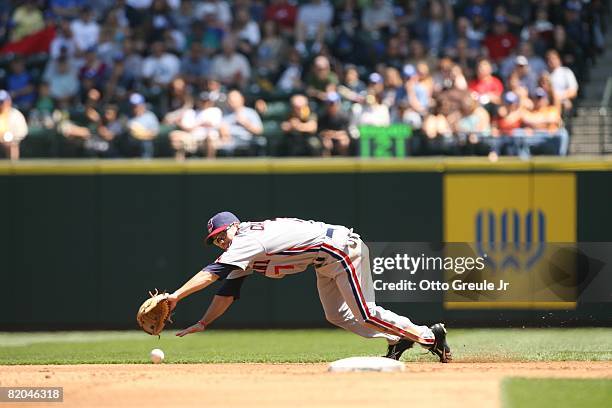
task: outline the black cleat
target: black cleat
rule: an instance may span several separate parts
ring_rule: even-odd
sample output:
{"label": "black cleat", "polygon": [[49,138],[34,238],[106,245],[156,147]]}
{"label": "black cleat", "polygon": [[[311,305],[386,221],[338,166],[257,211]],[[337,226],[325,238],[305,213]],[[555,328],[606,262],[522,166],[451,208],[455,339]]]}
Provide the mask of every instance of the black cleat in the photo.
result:
{"label": "black cleat", "polygon": [[450,348],[446,340],[446,335],[447,331],[442,323],[439,323],[430,327],[435,336],[435,341],[429,350],[433,354],[437,355],[442,363],[447,363],[452,360],[452,356]]}
{"label": "black cleat", "polygon": [[387,354],[383,357],[390,358],[395,360],[399,360],[403,352],[413,347],[414,343],[413,341],[406,339],[402,339],[397,343],[392,345],[388,345],[388,349]]}

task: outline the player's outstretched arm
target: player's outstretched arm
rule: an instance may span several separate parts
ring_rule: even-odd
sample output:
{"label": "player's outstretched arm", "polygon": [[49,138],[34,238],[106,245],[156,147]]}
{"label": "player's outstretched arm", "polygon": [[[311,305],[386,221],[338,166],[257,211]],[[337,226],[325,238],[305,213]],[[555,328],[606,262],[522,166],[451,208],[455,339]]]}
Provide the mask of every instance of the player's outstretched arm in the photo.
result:
{"label": "player's outstretched arm", "polygon": [[202,319],[193,325],[177,333],[176,336],[182,337],[188,334],[198,332],[204,331],[206,327],[225,312],[234,301],[234,296],[226,296],[216,295],[209,306]]}
{"label": "player's outstretched arm", "polygon": [[218,279],[218,275],[213,273],[203,270],[196,274],[188,281],[182,286],[173,293],[169,295],[168,300],[172,309],[174,309],[179,301],[193,293],[203,289],[208,286],[214,282]]}

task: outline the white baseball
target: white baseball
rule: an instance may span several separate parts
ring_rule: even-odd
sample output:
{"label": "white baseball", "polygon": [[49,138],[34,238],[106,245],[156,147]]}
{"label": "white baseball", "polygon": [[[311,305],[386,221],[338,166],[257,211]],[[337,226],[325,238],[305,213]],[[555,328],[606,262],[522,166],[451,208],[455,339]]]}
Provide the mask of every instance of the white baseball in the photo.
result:
{"label": "white baseball", "polygon": [[156,364],[163,362],[165,356],[163,351],[160,349],[153,349],[150,353],[150,357],[152,362]]}

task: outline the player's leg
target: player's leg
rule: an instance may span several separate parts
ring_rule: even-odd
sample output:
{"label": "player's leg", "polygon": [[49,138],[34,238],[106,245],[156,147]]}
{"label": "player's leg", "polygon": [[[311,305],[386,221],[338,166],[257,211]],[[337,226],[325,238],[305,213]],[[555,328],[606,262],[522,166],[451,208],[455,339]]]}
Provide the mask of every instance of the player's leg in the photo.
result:
{"label": "player's leg", "polygon": [[335,280],[317,272],[317,287],[321,303],[324,310],[326,319],[331,323],[366,338],[386,338],[390,344],[394,344],[398,342],[400,338],[392,334],[382,332],[372,327],[363,324],[363,322],[355,318],[353,313],[345,301],[337,286]]}
{"label": "player's leg", "polygon": [[400,315],[376,305],[374,291],[369,262],[369,251],[367,246],[357,237],[344,251],[328,246],[327,251],[339,260],[335,264],[335,281],[344,299],[357,318],[367,324],[372,325],[385,332],[395,334],[401,337],[418,343],[440,357],[442,363],[450,360],[450,349],[446,342],[446,332],[443,326],[439,324],[429,327],[415,324],[408,318]]}

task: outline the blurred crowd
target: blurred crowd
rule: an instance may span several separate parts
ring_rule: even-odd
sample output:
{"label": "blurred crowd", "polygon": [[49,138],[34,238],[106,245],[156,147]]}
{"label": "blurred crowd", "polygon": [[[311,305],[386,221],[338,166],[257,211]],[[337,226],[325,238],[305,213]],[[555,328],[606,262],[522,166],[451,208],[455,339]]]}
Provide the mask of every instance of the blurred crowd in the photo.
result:
{"label": "blurred crowd", "polygon": [[[562,138],[561,153],[567,148],[566,126],[580,94],[579,84],[589,80],[589,70],[603,50],[609,10],[607,0],[302,0],[4,0],[0,6],[0,156],[19,159],[19,144],[33,128],[52,130],[62,137],[62,156],[119,157],[152,157],[160,154],[158,138],[164,133],[169,153],[177,157],[258,154],[301,156],[358,155],[359,126],[409,125],[418,144],[414,151],[420,154],[470,154],[480,138],[548,136]],[[268,147],[274,133],[274,154]]]}

